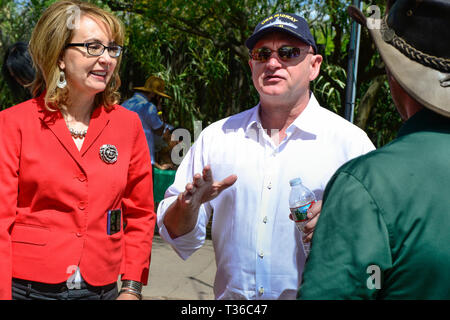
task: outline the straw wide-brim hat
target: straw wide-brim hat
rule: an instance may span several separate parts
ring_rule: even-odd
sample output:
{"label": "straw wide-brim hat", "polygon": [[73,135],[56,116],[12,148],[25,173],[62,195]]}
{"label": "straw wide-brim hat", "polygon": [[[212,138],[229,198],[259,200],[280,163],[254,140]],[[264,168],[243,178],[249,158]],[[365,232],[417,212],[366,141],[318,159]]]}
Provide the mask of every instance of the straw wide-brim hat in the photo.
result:
{"label": "straw wide-brim hat", "polygon": [[389,0],[388,4],[389,12],[382,18],[377,20],[366,18],[362,12],[353,5],[348,8],[349,15],[357,22],[367,27],[384,62],[393,76],[405,91],[420,104],[446,117],[450,117],[450,1],[434,0]]}
{"label": "straw wide-brim hat", "polygon": [[132,89],[137,90],[138,90],[146,92],[152,92],[164,97],[171,99],[172,98],[168,95],[164,93],[165,89],[165,82],[161,78],[154,76],[150,76],[146,81],[144,87],[135,87]]}

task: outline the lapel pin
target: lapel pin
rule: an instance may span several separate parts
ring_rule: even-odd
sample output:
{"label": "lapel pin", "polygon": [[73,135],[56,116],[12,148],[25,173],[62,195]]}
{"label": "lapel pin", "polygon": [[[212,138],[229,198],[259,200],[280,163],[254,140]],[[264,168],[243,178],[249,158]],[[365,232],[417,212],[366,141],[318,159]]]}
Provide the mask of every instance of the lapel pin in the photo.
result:
{"label": "lapel pin", "polygon": [[103,161],[108,164],[111,164],[116,162],[117,161],[118,153],[117,149],[114,145],[106,144],[100,147],[100,156]]}

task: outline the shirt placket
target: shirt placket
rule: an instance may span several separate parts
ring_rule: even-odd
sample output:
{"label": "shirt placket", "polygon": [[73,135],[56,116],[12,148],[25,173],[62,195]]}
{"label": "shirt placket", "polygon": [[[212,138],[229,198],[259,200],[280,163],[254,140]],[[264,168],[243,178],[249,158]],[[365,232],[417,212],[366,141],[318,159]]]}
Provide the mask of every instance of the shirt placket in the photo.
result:
{"label": "shirt placket", "polygon": [[271,289],[271,251],[274,216],[274,210],[272,206],[275,188],[275,180],[277,169],[276,157],[277,153],[276,149],[267,141],[264,142],[264,159],[262,187],[260,210],[260,214],[257,221],[258,226],[257,231],[256,262],[255,289],[256,291],[256,299],[266,299],[270,297]]}

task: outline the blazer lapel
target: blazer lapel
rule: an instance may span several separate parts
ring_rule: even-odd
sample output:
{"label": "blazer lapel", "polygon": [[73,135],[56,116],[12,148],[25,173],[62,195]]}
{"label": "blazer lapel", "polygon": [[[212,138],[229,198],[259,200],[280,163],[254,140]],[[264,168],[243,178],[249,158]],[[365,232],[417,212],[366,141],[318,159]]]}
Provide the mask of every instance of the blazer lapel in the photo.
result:
{"label": "blazer lapel", "polygon": [[56,137],[62,145],[77,163],[81,166],[81,158],[80,153],[77,148],[73,140],[69,131],[62,115],[60,111],[58,110],[54,112],[48,111],[41,103],[40,103],[40,116],[39,116],[41,120],[48,129],[51,130]]}
{"label": "blazer lapel", "polygon": [[93,111],[86,136],[81,149],[80,154],[82,158],[87,151],[88,151],[100,135],[109,122],[109,114],[103,106],[99,106]]}

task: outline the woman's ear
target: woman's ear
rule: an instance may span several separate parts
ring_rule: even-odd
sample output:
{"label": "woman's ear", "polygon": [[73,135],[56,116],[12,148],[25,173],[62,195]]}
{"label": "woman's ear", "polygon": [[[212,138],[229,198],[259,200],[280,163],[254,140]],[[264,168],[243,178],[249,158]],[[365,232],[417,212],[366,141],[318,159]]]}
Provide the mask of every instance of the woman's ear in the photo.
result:
{"label": "woman's ear", "polygon": [[58,66],[60,70],[64,70],[65,68],[65,63],[63,59],[63,58],[64,57],[62,53],[60,57],[58,60]]}

